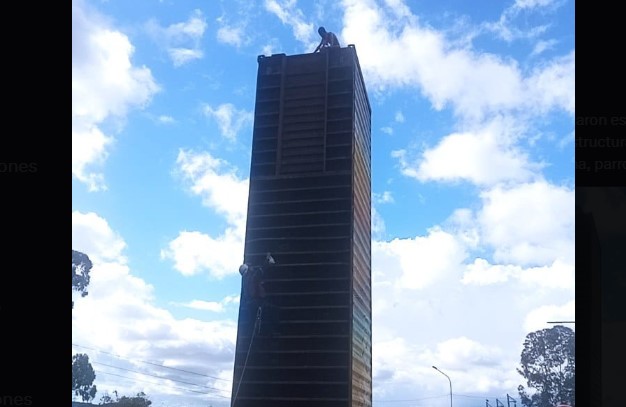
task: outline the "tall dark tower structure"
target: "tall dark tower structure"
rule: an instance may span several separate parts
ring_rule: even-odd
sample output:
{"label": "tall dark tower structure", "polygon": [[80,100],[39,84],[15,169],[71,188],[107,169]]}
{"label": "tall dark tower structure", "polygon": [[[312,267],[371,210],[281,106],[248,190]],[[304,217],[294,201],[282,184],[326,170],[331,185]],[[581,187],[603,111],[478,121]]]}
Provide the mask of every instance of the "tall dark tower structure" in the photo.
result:
{"label": "tall dark tower structure", "polygon": [[241,305],[239,316],[232,396],[234,407],[339,407],[372,405],[371,344],[371,164],[371,111],[355,47],[351,45],[343,48],[327,48],[318,53],[287,56],[283,54],[259,57],[244,262],[250,266],[262,265],[269,251],[277,263],[264,270],[266,299],[277,308],[276,334],[264,336],[253,330],[255,323],[254,312]]}

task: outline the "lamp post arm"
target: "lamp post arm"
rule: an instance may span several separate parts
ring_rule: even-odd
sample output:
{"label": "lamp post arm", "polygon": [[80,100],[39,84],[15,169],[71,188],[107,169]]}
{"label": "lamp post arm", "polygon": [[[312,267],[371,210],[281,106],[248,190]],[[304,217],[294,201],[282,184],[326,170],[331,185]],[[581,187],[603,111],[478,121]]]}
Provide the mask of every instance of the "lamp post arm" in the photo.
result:
{"label": "lamp post arm", "polygon": [[448,379],[450,388],[450,407],[454,406],[453,405],[452,392],[452,385],[450,377],[446,374],[434,366],[432,366],[433,368],[442,374]]}

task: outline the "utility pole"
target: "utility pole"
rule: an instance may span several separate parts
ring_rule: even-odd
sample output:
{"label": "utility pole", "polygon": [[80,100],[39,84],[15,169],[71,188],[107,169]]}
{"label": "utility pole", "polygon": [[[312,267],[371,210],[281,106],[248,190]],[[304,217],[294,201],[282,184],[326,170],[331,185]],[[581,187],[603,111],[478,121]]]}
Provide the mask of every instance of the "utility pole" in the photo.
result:
{"label": "utility pole", "polygon": [[504,407],[504,404],[503,403],[499,401],[500,400],[496,398],[496,407]]}
{"label": "utility pole", "polygon": [[507,403],[508,407],[511,407],[511,402],[513,402],[513,406],[516,407],[516,400],[507,394]]}
{"label": "utility pole", "polygon": [[491,404],[490,406],[489,401],[490,400],[486,399],[486,407],[491,407]]}

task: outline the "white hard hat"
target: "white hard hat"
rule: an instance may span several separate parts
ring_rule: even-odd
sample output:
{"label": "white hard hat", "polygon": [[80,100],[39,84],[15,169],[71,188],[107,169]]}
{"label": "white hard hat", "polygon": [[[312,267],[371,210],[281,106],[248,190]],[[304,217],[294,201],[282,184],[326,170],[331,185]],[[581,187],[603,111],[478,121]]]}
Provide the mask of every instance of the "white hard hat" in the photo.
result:
{"label": "white hard hat", "polygon": [[239,272],[242,276],[248,271],[248,267],[249,268],[247,264],[242,264],[239,268]]}

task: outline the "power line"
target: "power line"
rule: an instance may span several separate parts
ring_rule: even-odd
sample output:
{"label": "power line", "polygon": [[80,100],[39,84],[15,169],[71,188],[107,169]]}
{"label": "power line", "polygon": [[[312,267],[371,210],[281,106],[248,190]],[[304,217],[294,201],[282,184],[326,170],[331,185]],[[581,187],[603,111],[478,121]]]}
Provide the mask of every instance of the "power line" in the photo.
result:
{"label": "power line", "polygon": [[126,371],[153,377],[160,379],[169,380],[175,382],[192,385],[205,388],[220,391],[224,391],[219,389],[212,387],[184,381],[173,379],[155,375],[134,370],[116,366],[94,361],[93,363],[109,367]]}
{"label": "power line", "polygon": [[[126,376],[120,375],[113,373],[96,370],[94,369],[95,372],[98,373],[110,375],[118,377],[123,378],[136,382],[142,382],[156,385],[160,385],[162,383],[159,383],[133,378]],[[215,396],[227,399],[230,399],[228,397],[213,393],[199,391],[180,387],[172,386],[172,388],[191,392],[195,393],[208,395]]]}
{"label": "power line", "polygon": [[[219,378],[214,376],[199,373],[182,369],[162,365],[147,361],[127,358],[113,353],[89,347],[76,344],[72,344],[72,346],[92,350],[101,353],[107,354],[126,361],[143,363],[163,368],[187,373],[218,380],[230,382],[231,380]],[[217,388],[179,380],[167,378],[138,371],[93,361],[93,363],[113,368],[166,380],[205,388],[218,391],[224,391]],[[413,402],[450,396],[448,394],[443,395],[423,397],[424,398],[395,400],[373,400],[373,402],[380,403]],[[482,399],[487,398],[495,398],[498,396],[480,396],[457,394],[453,393],[453,397],[478,398]],[[212,393],[199,392],[194,390],[175,387],[175,388],[203,394],[215,395],[224,398],[230,398],[218,394]],[[101,372],[103,373],[129,379],[143,381],[107,372]],[[160,383],[146,382],[153,384],[158,384]]]}
{"label": "power line", "polygon": [[230,382],[230,380],[208,375],[182,369],[166,366],[147,361],[126,358],[122,356],[118,355],[105,351],[76,344],[71,345],[81,348],[87,349],[106,354],[111,355],[120,359],[127,360],[127,361],[144,363],[164,368],[183,372],[200,376],[207,377],[217,380],[226,381]]}
{"label": "power line", "polygon": [[469,395],[457,394],[453,394],[453,396],[463,397],[470,398],[478,398],[482,399],[489,398],[494,398],[501,397],[503,396],[479,396]]}

